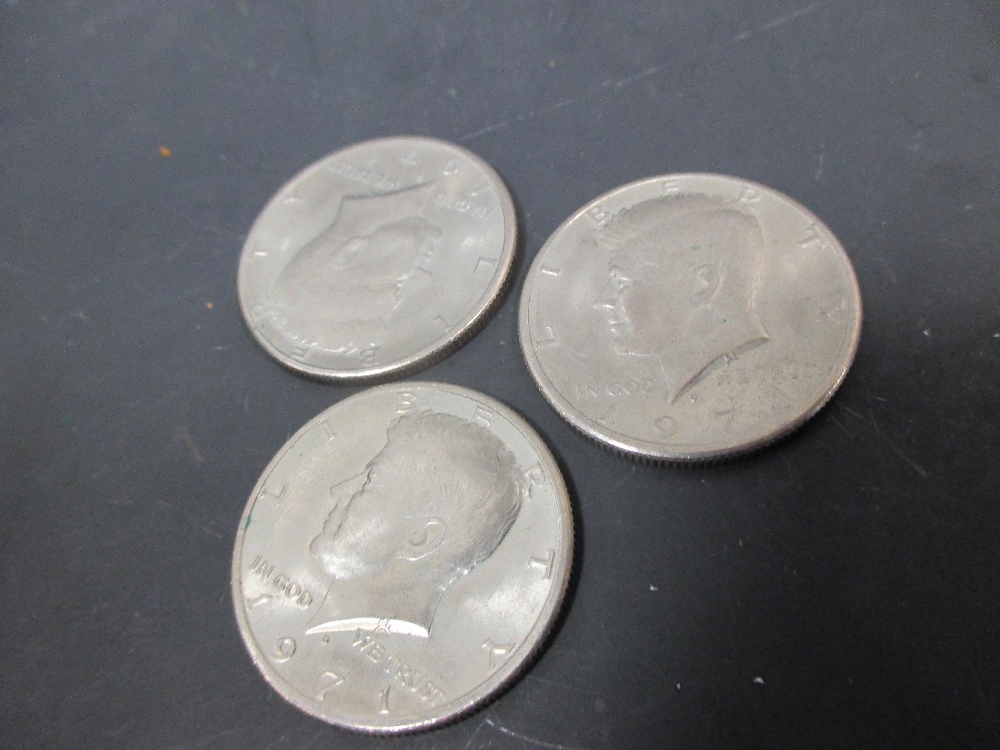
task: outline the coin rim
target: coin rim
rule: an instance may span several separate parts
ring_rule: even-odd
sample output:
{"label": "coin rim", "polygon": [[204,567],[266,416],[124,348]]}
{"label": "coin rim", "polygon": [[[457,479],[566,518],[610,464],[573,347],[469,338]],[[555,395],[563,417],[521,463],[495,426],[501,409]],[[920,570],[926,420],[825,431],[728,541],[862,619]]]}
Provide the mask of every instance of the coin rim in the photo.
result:
{"label": "coin rim", "polygon": [[[470,712],[510,683],[526,668],[543,645],[559,613],[567,591],[574,558],[574,518],[567,486],[554,456],[537,431],[510,407],[494,398],[465,387],[433,381],[404,381],[370,388],[339,401],[311,419],[283,444],[258,479],[241,515],[233,549],[230,589],[239,632],[252,661],[266,681],[281,697],[307,714],[330,724],[369,734],[399,734],[417,731],[453,721]],[[301,691],[272,669],[253,633],[242,605],[243,544],[249,516],[270,475],[284,457],[304,435],[333,414],[342,404],[367,398],[384,391],[410,391],[419,389],[442,390],[488,407],[508,421],[528,442],[551,477],[561,535],[559,546],[562,562],[553,566],[549,592],[531,628],[505,663],[474,689],[453,700],[426,713],[423,718],[399,724],[369,725],[341,717],[332,718],[316,711]]]}
{"label": "coin rim", "polygon": [[[758,450],[793,432],[813,417],[826,405],[843,382],[854,361],[859,345],[863,317],[861,291],[853,265],[837,236],[811,211],[794,199],[775,189],[753,181],[729,175],[710,173],[676,173],[648,177],[619,186],[589,201],[567,218],[545,241],[533,260],[523,285],[519,307],[518,334],[521,350],[532,377],[543,396],[562,418],[586,437],[626,457],[638,460],[682,464],[697,464],[741,456]],[[831,385],[808,407],[791,420],[783,423],[773,430],[737,444],[691,450],[687,445],[684,450],[658,449],[648,446],[648,442],[605,428],[584,416],[559,392],[548,378],[531,344],[528,320],[531,294],[547,248],[573,223],[595,206],[624,192],[668,180],[692,179],[731,180],[741,185],[765,192],[787,203],[829,234],[846,267],[849,291],[853,293],[852,309],[855,323],[846,332],[835,362],[843,362],[843,366]]]}
{"label": "coin rim", "polygon": [[[355,143],[328,154],[304,168],[288,181],[270,198],[253,223],[241,250],[237,274],[237,287],[240,309],[245,323],[257,343],[271,356],[289,369],[314,377],[339,383],[356,385],[371,384],[404,376],[437,363],[459,348],[481,329],[497,309],[509,285],[517,253],[518,235],[516,210],[509,190],[501,177],[489,163],[464,147],[439,139],[422,136],[389,136]],[[463,320],[428,346],[415,353],[387,364],[350,370],[337,370],[299,362],[283,352],[257,331],[251,318],[244,278],[250,251],[251,239],[267,213],[289,190],[334,159],[352,150],[371,146],[396,145],[400,144],[429,145],[449,150],[471,161],[482,170],[497,192],[504,215],[504,236],[496,274],[478,302]]]}

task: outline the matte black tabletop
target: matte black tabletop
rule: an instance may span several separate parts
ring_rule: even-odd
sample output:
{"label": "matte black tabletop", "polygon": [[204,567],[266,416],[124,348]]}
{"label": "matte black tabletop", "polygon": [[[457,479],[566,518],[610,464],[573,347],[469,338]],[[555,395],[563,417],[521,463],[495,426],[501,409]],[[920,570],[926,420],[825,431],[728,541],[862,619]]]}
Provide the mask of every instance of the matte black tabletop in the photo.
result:
{"label": "matte black tabletop", "polygon": [[[0,474],[5,489],[0,511],[0,744],[5,748],[835,748],[996,747],[1000,740],[1000,463],[1000,308],[1000,6],[991,1],[897,2],[760,0],[648,2],[43,2],[8,0],[0,6]],[[255,344],[238,311],[235,271],[245,234],[270,195],[303,166],[352,142],[393,134],[420,134],[458,142],[496,166],[516,199],[522,232],[517,278],[496,316],[450,358],[414,376],[471,387],[508,403],[536,427],[563,465],[578,522],[573,583],[551,640],[529,670],[491,704],[444,728],[404,738],[367,737],[321,723],[283,702],[254,668],[237,632],[228,582],[236,525],[258,475],[286,438],[319,411],[359,390],[309,380],[281,367]],[[841,390],[812,422],[772,448],[727,465],[682,469],[633,463],[584,440],[547,405],[529,375],[517,343],[516,308],[527,267],[549,234],[576,208],[617,185],[655,174],[687,171],[728,173],[773,186],[810,208],[838,235],[857,271],[866,315],[857,359]]]}

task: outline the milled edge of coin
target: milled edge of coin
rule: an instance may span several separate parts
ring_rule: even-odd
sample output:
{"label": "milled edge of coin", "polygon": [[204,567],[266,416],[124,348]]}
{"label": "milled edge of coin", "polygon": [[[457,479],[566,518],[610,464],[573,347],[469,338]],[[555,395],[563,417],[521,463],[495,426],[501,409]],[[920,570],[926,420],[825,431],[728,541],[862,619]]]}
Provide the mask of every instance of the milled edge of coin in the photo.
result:
{"label": "milled edge of coin", "polygon": [[[537,431],[511,407],[494,398],[465,387],[433,381],[407,381],[377,386],[348,397],[323,410],[288,438],[262,472],[245,505],[239,521],[232,555],[230,589],[236,622],[243,644],[259,674],[271,689],[287,702],[311,717],[331,725],[370,735],[396,735],[420,732],[455,722],[497,700],[533,662],[542,649],[547,646],[552,629],[561,611],[572,572],[575,550],[575,521],[567,485],[555,457]],[[474,689],[457,699],[441,706],[427,718],[404,725],[376,727],[332,720],[316,713],[300,696],[300,691],[272,671],[251,630],[241,603],[243,578],[242,547],[249,518],[267,479],[286,454],[307,433],[323,421],[330,412],[345,402],[370,396],[374,392],[399,390],[440,389],[492,408],[518,431],[537,453],[540,462],[548,471],[558,506],[556,510],[561,522],[563,564],[552,569],[550,593],[522,644],[531,644],[515,650],[504,664]]]}
{"label": "milled edge of coin", "polygon": [[[853,364],[860,342],[863,314],[861,293],[854,266],[839,239],[813,212],[791,197],[775,189],[748,179],[715,173],[676,173],[648,177],[619,186],[590,200],[567,218],[549,236],[535,255],[525,279],[519,304],[518,335],[521,351],[530,373],[543,397],[567,423],[591,442],[618,455],[647,464],[699,467],[721,464],[747,456],[769,446],[794,432],[815,416],[830,400],[842,384]],[[857,324],[845,336],[847,354],[842,372],[808,409],[778,429],[740,445],[704,451],[666,451],[646,450],[627,442],[628,436],[589,424],[555,388],[549,380],[531,347],[528,323],[530,292],[539,273],[546,250],[555,237],[597,204],[623,192],[648,184],[687,178],[719,178],[736,181],[745,186],[763,191],[780,199],[827,231],[846,262],[848,284],[854,295],[852,311]]]}
{"label": "milled edge of coin", "polygon": [[[516,259],[518,240],[518,225],[515,205],[505,182],[491,165],[472,151],[451,142],[424,136],[391,136],[353,143],[326,155],[304,168],[290,179],[270,198],[253,223],[241,250],[237,278],[238,299],[242,316],[255,341],[274,359],[289,369],[314,378],[346,385],[371,385],[405,377],[440,362],[467,342],[483,328],[505,298],[509,288]],[[384,365],[353,370],[331,370],[301,363],[282,353],[258,332],[252,324],[241,281],[250,238],[268,209],[298,182],[324,166],[332,158],[358,147],[401,142],[416,144],[425,143],[455,151],[481,168],[496,190],[504,216],[504,238],[495,278],[481,298],[487,300],[485,304],[472,308],[471,314],[431,345],[401,360]]]}

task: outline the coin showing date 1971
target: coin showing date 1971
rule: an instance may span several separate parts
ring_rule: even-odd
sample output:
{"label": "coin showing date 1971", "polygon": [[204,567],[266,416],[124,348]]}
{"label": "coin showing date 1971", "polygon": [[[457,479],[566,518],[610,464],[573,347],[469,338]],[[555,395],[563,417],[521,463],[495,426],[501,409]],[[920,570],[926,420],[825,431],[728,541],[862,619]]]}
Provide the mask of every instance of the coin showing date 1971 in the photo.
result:
{"label": "coin showing date 1971", "polygon": [[301,428],[273,458],[255,487],[239,523],[232,566],[232,593],[239,629],[256,666],[281,697],[308,713],[331,723],[366,732],[399,733],[438,724],[473,708],[514,677],[538,648],[557,612],[567,586],[572,558],[573,526],[567,490],[553,457],[535,432],[509,408],[486,396],[452,385],[409,382],[370,389],[334,405]]}
{"label": "coin showing date 1971", "polygon": [[289,368],[318,377],[343,382],[371,381],[404,374],[437,361],[469,338],[485,321],[504,291],[515,253],[516,221],[513,204],[502,181],[491,167],[469,151],[448,143],[420,137],[395,137],[361,143],[336,152],[304,170],[278,192],[258,217],[245,242],[239,265],[238,288],[243,316],[256,339],[267,352]]}
{"label": "coin showing date 1971", "polygon": [[679,174],[651,178],[620,187],[582,207],[549,237],[531,266],[521,299],[519,325],[522,349],[531,372],[544,396],[567,421],[591,438],[632,457],[673,462],[692,462],[723,458],[757,449],[801,426],[829,400],[847,374],[859,342],[862,300],[852,265],[835,236],[810,211],[775,190],[737,178],[704,174]]}

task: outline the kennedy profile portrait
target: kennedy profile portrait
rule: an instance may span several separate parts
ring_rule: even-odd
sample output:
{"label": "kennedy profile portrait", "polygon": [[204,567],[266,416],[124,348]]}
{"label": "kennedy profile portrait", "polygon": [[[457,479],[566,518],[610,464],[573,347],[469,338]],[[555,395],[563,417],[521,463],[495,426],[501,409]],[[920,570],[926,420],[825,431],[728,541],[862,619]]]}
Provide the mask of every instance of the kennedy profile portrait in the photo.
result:
{"label": "kennedy profile portrait", "polygon": [[618,212],[604,227],[598,243],[609,253],[608,279],[593,305],[604,313],[617,354],[653,357],[659,360],[670,401],[675,401],[727,361],[765,343],[770,338],[754,308],[764,262],[765,242],[757,220],[730,201],[702,195],[680,195],[649,200]]}
{"label": "kennedy profile portrait", "polygon": [[268,297],[268,306],[282,329],[295,335],[297,339],[336,353],[354,354],[379,345],[385,332],[387,319],[399,304],[421,261],[430,258],[443,231],[421,215],[430,190],[429,183],[387,193],[346,196],[341,199],[333,222],[296,252],[281,272]]}
{"label": "kennedy profile portrait", "polygon": [[321,607],[306,627],[307,634],[365,630],[429,637],[438,605],[450,586],[493,555],[517,518],[525,491],[515,456],[487,428],[448,414],[424,412],[400,416],[388,429],[386,444],[358,476],[330,489],[333,506],[319,534],[311,541],[309,552],[330,578],[330,586]]}

